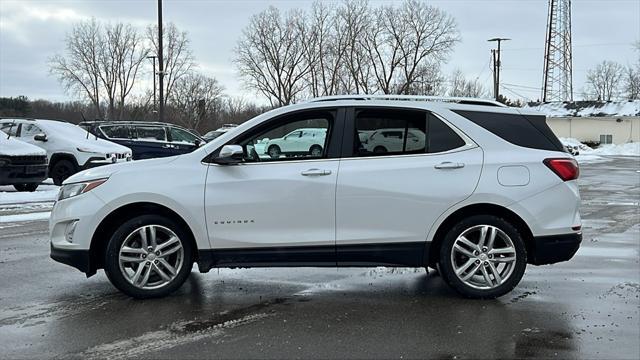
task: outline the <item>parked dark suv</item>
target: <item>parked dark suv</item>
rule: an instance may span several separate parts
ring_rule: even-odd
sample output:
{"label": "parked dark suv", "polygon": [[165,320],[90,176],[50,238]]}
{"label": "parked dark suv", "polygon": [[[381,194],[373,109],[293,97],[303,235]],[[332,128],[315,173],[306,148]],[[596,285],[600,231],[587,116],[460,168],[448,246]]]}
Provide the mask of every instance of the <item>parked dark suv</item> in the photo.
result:
{"label": "parked dark suv", "polygon": [[176,125],[159,122],[133,121],[83,121],[79,125],[91,133],[97,136],[128,147],[133,151],[133,160],[163,157],[178,155],[191,152],[206,142],[201,137],[186,129]]}

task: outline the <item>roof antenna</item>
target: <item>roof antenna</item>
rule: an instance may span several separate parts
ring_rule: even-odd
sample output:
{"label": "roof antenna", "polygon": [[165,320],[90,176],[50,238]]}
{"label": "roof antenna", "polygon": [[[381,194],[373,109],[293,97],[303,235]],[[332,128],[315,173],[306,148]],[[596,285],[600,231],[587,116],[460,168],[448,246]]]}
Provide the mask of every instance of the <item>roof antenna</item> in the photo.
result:
{"label": "roof antenna", "polygon": [[[80,115],[81,115],[83,123],[84,122],[86,122],[86,120],[84,116],[82,111],[80,111]],[[87,131],[86,138],[87,140],[89,135],[89,134],[88,130],[85,129],[86,133]]]}

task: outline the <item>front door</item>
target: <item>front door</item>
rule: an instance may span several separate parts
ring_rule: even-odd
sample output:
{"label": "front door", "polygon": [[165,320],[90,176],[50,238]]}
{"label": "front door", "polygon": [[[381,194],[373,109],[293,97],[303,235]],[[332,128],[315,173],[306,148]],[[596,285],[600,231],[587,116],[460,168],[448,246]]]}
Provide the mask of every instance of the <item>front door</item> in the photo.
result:
{"label": "front door", "polygon": [[[435,220],[450,207],[471,195],[479,179],[482,162],[482,150],[430,113],[419,111],[395,109],[362,108],[355,110],[354,120],[349,122],[355,131],[344,135],[353,137],[353,149],[348,157],[341,160],[336,199],[337,254],[339,265],[389,264],[394,265],[422,266],[427,234]],[[404,140],[394,142],[390,140],[391,136]]]}
{"label": "front door", "polygon": [[275,119],[234,139],[229,143],[243,146],[245,153],[244,161],[237,165],[209,165],[205,193],[207,227],[216,265],[243,264],[257,265],[273,263],[297,265],[335,266],[335,193],[339,160],[328,136],[320,154],[307,153],[296,156],[282,156],[274,158],[265,152],[264,145],[269,139],[280,138],[297,128],[322,128],[338,137],[334,129],[338,110],[330,109],[321,111],[302,112]]}
{"label": "front door", "polygon": [[165,127],[161,125],[136,125],[135,127],[136,142],[136,150],[133,154],[135,160],[172,156],[175,155],[172,144],[169,142]]}

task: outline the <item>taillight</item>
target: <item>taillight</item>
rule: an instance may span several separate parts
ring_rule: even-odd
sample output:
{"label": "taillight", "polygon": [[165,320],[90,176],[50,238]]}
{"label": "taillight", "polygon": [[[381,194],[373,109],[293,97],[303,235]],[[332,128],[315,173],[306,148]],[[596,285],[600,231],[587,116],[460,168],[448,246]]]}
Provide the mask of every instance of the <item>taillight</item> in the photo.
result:
{"label": "taillight", "polygon": [[544,164],[548,167],[557,175],[564,181],[576,180],[579,176],[579,167],[577,162],[575,159],[561,158],[552,158],[544,160]]}

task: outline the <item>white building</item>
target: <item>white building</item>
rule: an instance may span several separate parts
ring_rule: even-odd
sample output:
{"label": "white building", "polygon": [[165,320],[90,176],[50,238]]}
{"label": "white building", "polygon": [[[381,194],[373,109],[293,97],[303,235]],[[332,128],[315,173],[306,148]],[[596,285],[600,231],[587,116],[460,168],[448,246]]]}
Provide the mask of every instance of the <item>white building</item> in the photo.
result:
{"label": "white building", "polygon": [[575,138],[583,142],[599,142],[603,144],[622,144],[630,142],[640,142],[640,101],[604,102],[585,101],[571,102],[558,102],[538,104],[530,104],[525,107],[547,114],[547,122],[558,137]]}

